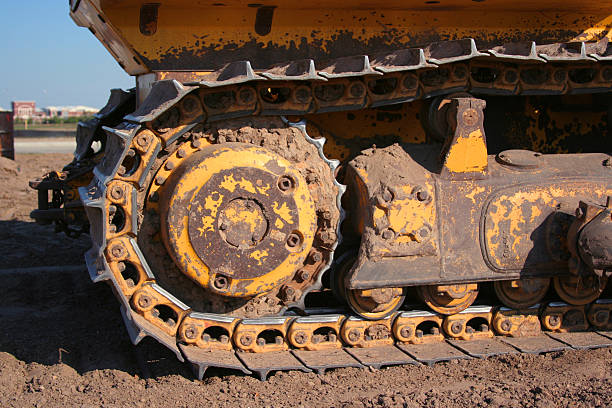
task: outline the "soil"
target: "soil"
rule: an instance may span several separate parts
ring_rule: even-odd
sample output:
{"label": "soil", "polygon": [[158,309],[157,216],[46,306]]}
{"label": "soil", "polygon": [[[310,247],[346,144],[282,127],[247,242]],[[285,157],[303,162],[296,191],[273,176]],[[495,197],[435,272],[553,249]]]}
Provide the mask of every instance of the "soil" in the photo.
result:
{"label": "soil", "polygon": [[187,366],[177,361],[172,353],[148,337],[137,347],[131,344],[123,326],[117,303],[108,285],[91,283],[84,268],[51,268],[44,274],[40,270],[6,271],[8,267],[82,265],[81,254],[87,247],[87,236],[75,241],[54,232],[52,227],[38,226],[28,219],[28,213],[36,204],[36,195],[27,188],[27,180],[53,168],[58,168],[69,159],[69,155],[26,155],[16,158],[19,171],[1,170],[10,167],[0,161],[0,207],[3,212],[0,224],[0,242],[4,247],[0,275],[0,407],[58,407],[68,406],[98,407],[123,406],[158,407],[231,406],[254,407],[287,406],[372,407],[576,407],[612,407],[612,349],[557,352],[544,355],[516,355],[423,366],[402,366],[376,370],[350,368],[331,370],[322,375],[298,372],[274,373],[266,382],[228,370],[209,370],[203,381],[195,380]]}

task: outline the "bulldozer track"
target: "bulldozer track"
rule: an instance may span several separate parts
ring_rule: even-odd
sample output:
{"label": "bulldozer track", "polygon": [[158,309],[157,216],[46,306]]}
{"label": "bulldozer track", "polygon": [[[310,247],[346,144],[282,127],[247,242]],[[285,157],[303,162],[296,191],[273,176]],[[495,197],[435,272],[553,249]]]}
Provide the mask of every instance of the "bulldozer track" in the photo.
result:
{"label": "bulldozer track", "polygon": [[[337,165],[322,154],[323,139],[310,139],[303,124],[295,124],[283,116],[365,109],[462,92],[501,95],[551,95],[608,92],[612,84],[612,48],[606,43],[568,43],[539,46],[534,43],[512,44],[479,51],[473,39],[436,43],[420,49],[401,50],[383,55],[341,58],[318,68],[313,60],[298,61],[261,71],[254,71],[248,61],[234,63],[194,80],[156,82],[146,100],[116,128],[104,128],[108,137],[104,158],[94,169],[94,181],[78,190],[90,221],[93,246],[85,258],[92,281],[109,281],[121,303],[124,321],[134,345],[149,335],[171,349],[179,360],[191,362],[199,379],[209,367],[221,367],[257,374],[264,380],[271,371],[286,370],[321,371],[337,367],[378,367],[399,364],[428,364],[456,359],[479,358],[508,353],[542,353],[561,350],[612,346],[612,300],[601,299],[587,306],[572,306],[556,301],[526,310],[517,311],[495,306],[476,306],[449,317],[418,310],[402,310],[383,320],[366,320],[335,309],[303,310],[303,314],[240,319],[221,314],[196,312],[159,284],[136,240],[142,204],[137,201],[138,192],[147,189],[154,168],[182,145],[196,152],[203,142],[190,134],[197,126],[230,119],[258,116],[281,116],[288,126],[297,126],[309,142],[315,145],[332,171]],[[126,221],[123,229],[112,228],[112,217],[120,209]],[[124,275],[126,262],[136,267],[136,278]],[[343,187],[338,184],[338,210]]]}

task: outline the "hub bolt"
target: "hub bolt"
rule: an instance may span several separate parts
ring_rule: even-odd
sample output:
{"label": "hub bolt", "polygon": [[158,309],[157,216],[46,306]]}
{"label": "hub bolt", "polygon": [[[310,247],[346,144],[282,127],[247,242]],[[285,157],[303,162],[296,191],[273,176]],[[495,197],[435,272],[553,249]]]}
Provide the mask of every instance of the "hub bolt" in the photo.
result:
{"label": "hub bolt", "polygon": [[417,192],[417,199],[420,201],[425,201],[429,199],[429,193],[425,190],[421,190]]}
{"label": "hub bolt", "polygon": [[136,144],[141,148],[144,150],[145,149],[146,149],[149,143],[149,138],[148,136],[144,134],[140,134],[137,138],[136,140]]}
{"label": "hub bolt", "polygon": [[288,176],[284,175],[286,176],[281,176],[278,181],[278,188],[282,191],[288,191],[293,188],[294,182],[292,178]]}
{"label": "hub bolt", "polygon": [[177,157],[180,158],[184,158],[186,155],[185,149],[181,148],[177,150]]}
{"label": "hub bolt", "polygon": [[290,233],[287,238],[286,242],[288,247],[292,248],[296,248],[301,242],[301,236],[296,233]]}
{"label": "hub bolt", "polygon": [[281,295],[283,300],[286,301],[290,301],[294,299],[295,294],[295,290],[293,287],[289,286],[284,286],[281,290]]}
{"label": "hub bolt", "polygon": [[391,240],[395,235],[394,231],[390,228],[386,228],[382,233],[382,238],[386,240]]}
{"label": "hub bolt", "polygon": [[310,278],[310,273],[306,270],[303,269],[298,272],[298,278],[303,282],[308,281]]}
{"label": "hub bolt", "polygon": [[310,255],[310,258],[313,263],[318,263],[322,261],[322,257],[323,258],[321,253],[317,251],[312,251]]}
{"label": "hub bolt", "polygon": [[217,275],[213,281],[213,285],[216,289],[221,290],[225,290],[229,286],[229,282],[228,278],[222,275]]}

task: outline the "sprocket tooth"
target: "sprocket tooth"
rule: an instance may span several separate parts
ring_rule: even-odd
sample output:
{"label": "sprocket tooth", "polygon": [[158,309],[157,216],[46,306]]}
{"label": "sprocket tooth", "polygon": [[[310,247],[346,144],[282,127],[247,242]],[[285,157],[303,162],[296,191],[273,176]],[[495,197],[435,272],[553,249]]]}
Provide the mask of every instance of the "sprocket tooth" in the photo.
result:
{"label": "sprocket tooth", "polygon": [[254,71],[249,61],[234,61],[226,65],[215,71],[209,73],[199,82],[187,83],[209,88],[227,85],[233,85],[258,80],[266,80],[267,78],[257,75]]}
{"label": "sprocket tooth", "polygon": [[236,354],[232,351],[208,350],[202,349],[198,347],[182,344],[179,343],[179,348],[183,353],[185,358],[191,365],[195,376],[201,381],[208,368],[212,367],[228,369],[240,371],[246,374],[252,374],[236,356]]}
{"label": "sprocket tooth", "polygon": [[131,143],[133,138],[141,126],[124,123],[116,128],[112,128],[104,126],[103,129],[107,135],[107,141],[105,153],[103,160],[94,168],[94,175],[99,179],[102,184],[107,184],[117,173],[130,148]]}
{"label": "sprocket tooth", "polygon": [[180,362],[184,362],[185,360],[176,342],[175,337],[167,335],[135,312],[127,308],[122,303],[121,308],[122,317],[132,344],[137,345],[146,337],[149,336],[153,338],[174,352]]}
{"label": "sprocket tooth", "polygon": [[84,122],[79,122],[77,126],[76,137],[76,143],[77,145],[75,150],[74,155],[77,160],[81,160],[85,158],[94,138],[95,132],[99,125],[99,118],[95,118]]}
{"label": "sprocket tooth", "polygon": [[125,116],[124,119],[131,122],[141,124],[152,121],[160,116],[173,107],[186,95],[198,87],[192,86],[185,86],[175,80],[161,80],[153,83],[151,90],[145,99],[141,104],[136,111]]}
{"label": "sprocket tooth", "polygon": [[439,65],[468,60],[478,57],[485,57],[487,54],[479,52],[476,46],[475,40],[471,38],[459,40],[445,41],[430,44],[424,48],[425,57],[427,61],[432,64]]}

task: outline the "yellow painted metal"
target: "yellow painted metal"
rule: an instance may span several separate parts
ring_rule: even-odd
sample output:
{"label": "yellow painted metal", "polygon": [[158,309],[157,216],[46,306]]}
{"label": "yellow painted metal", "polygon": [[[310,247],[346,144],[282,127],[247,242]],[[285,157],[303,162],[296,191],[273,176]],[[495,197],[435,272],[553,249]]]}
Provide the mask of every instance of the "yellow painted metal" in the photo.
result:
{"label": "yellow painted metal", "polygon": [[[214,65],[215,57],[206,61],[198,59],[203,55],[223,57],[224,61],[258,59],[256,49],[276,53],[278,61],[294,59],[283,55],[300,52],[305,58],[309,50],[332,57],[342,54],[355,55],[378,48],[418,46],[432,41],[472,37],[485,44],[535,39],[542,43],[576,40],[594,40],[610,34],[612,1],[584,1],[579,4],[562,0],[519,1],[507,0],[489,0],[485,2],[474,2],[470,0],[447,0],[431,4],[422,0],[362,1],[279,1],[263,0],[255,4],[236,1],[213,1],[159,0],[155,33],[144,35],[140,29],[141,0],[83,0],[72,16],[83,26],[94,26],[96,34],[116,57],[120,54],[127,71],[132,74],[142,73],[141,64],[125,65],[130,51],[150,70],[163,70],[162,65],[173,66],[173,70],[198,70],[201,65]],[[272,16],[267,26],[263,30],[255,28],[258,12],[265,7]]]}
{"label": "yellow painted metal", "polygon": [[[284,223],[295,224],[294,229],[302,234],[302,245],[289,252],[286,258],[275,268],[260,277],[248,279],[232,278],[227,294],[236,297],[249,297],[268,292],[289,279],[301,266],[311,248],[316,228],[316,216],[313,203],[306,182],[298,171],[294,170],[290,162],[264,149],[246,145],[239,149],[226,146],[209,146],[201,151],[206,157],[201,161],[197,153],[183,163],[183,169],[177,169],[180,179],[175,181],[169,191],[162,193],[161,208],[162,214],[167,214],[170,208],[183,205],[186,197],[194,197],[213,175],[223,171],[242,167],[260,169],[267,172],[280,171],[291,176],[296,181],[293,195],[299,214],[292,213],[287,207],[276,202],[271,209],[270,234],[279,233]],[[175,262],[184,273],[203,287],[209,287],[211,271],[205,260],[197,254],[188,231],[189,218],[186,214],[182,220],[175,220],[162,217],[162,235]],[[203,228],[216,229],[216,212],[223,205],[225,193],[229,193],[239,185],[255,194],[269,195],[271,186],[258,186],[246,178],[226,178],[215,192],[206,199],[205,205],[211,207],[211,217],[202,220]],[[257,222],[252,213],[229,211],[240,221],[247,219]],[[260,256],[261,263],[265,264],[266,253],[256,251],[250,256]],[[280,242],[284,245],[285,238],[281,237]],[[231,270],[223,272],[231,276]]]}

